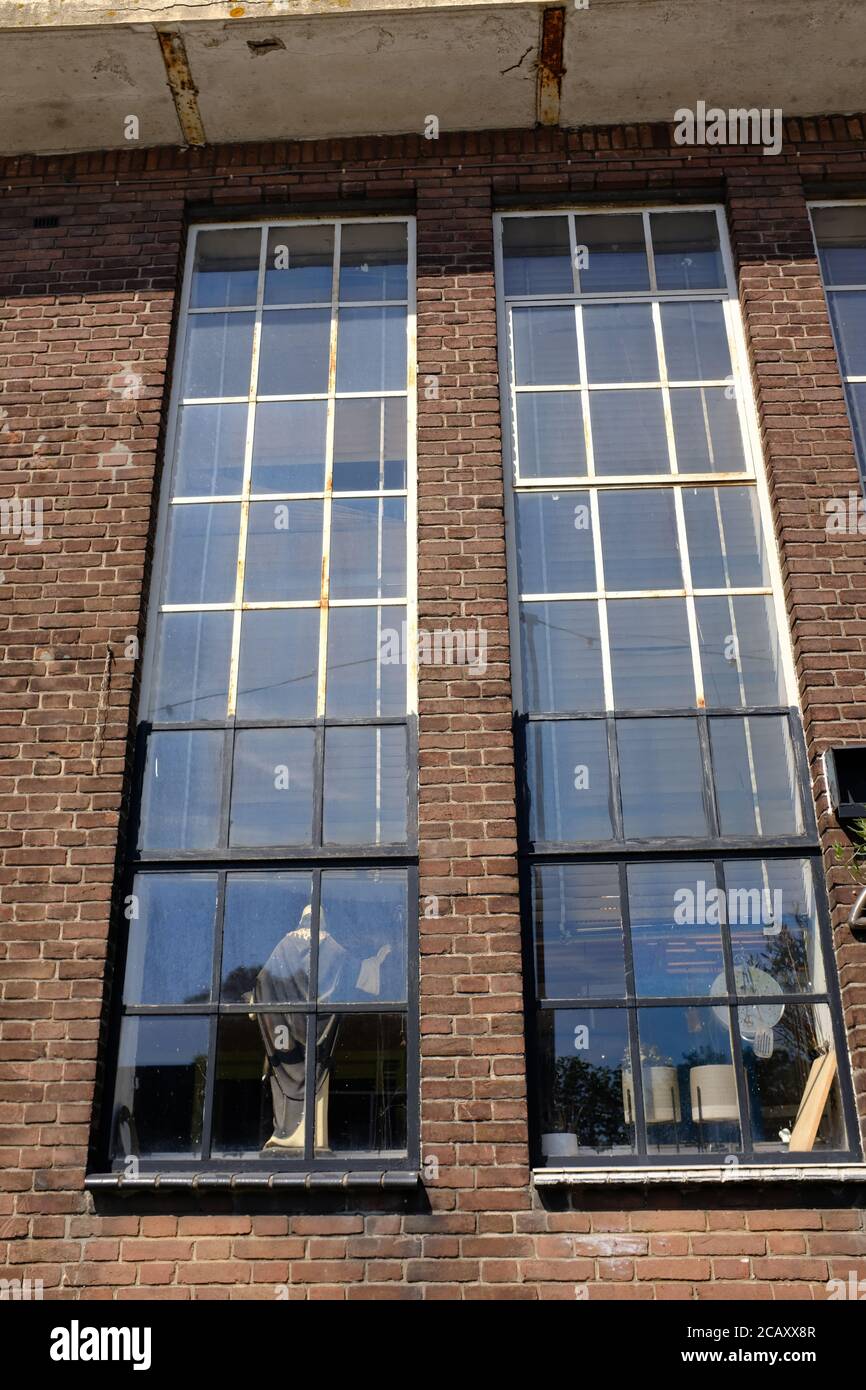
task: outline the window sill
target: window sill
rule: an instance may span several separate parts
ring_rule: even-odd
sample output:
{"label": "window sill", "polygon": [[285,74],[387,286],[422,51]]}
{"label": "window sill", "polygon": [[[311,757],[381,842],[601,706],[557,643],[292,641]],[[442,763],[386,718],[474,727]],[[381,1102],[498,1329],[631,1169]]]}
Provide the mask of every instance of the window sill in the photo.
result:
{"label": "window sill", "polygon": [[866,1163],[835,1163],[807,1165],[758,1165],[742,1164],[653,1166],[629,1168],[555,1168],[533,1169],[532,1177],[535,1187],[562,1186],[635,1186],[703,1183],[832,1182],[866,1182]]}
{"label": "window sill", "polygon": [[371,1170],[350,1172],[305,1171],[273,1172],[149,1173],[133,1177],[123,1173],[100,1173],[87,1175],[84,1188],[91,1191],[120,1191],[215,1190],[232,1191],[293,1189],[298,1190],[345,1189],[379,1190],[410,1189],[417,1186],[420,1174],[412,1170]]}

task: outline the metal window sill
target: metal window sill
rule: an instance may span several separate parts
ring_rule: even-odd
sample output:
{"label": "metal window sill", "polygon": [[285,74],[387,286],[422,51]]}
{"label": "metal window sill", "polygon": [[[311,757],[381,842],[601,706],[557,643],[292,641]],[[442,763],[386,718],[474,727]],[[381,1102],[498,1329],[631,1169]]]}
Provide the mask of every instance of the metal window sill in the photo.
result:
{"label": "metal window sill", "polygon": [[369,1170],[350,1172],[317,1171],[276,1172],[148,1173],[133,1177],[123,1173],[95,1173],[85,1177],[85,1189],[92,1191],[113,1190],[123,1192],[186,1190],[198,1191],[209,1190],[235,1191],[292,1189],[297,1190],[344,1189],[389,1190],[415,1188],[421,1175],[413,1170]]}
{"label": "metal window sill", "polygon": [[546,1168],[533,1170],[532,1179],[535,1187],[562,1186],[638,1186],[683,1183],[722,1183],[812,1182],[866,1182],[866,1163],[835,1163],[802,1165],[763,1165],[739,1163],[738,1164],[650,1166],[631,1168]]}

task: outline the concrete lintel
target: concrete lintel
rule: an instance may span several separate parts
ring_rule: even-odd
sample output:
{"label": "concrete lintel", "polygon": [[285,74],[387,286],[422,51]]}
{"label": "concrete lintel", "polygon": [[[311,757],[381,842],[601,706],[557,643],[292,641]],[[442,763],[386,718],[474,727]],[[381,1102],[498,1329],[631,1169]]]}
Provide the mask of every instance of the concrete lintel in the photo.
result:
{"label": "concrete lintel", "polygon": [[271,22],[285,19],[356,15],[361,17],[402,13],[415,14],[433,11],[481,11],[506,8],[516,4],[543,7],[545,0],[190,0],[161,6],[149,0],[29,0],[25,5],[19,0],[0,0],[0,29],[93,28],[150,23],[171,28],[196,22],[259,21]]}

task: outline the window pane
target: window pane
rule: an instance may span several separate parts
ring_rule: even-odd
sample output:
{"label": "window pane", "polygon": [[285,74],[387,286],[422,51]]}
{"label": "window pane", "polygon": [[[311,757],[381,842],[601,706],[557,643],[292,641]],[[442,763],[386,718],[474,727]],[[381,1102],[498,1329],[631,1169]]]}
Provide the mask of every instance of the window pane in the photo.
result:
{"label": "window pane", "polygon": [[207,1001],[211,998],[217,883],[216,874],[136,874],[133,886],[132,904],[127,901],[129,932],[123,999],[126,1005],[188,1004]]}
{"label": "window pane", "polygon": [[704,289],[725,287],[725,273],[719,245],[718,224],[714,212],[686,212],[650,214],[650,219],[657,287],[662,290]]}
{"label": "window pane", "polygon": [[343,223],[341,234],[340,301],[403,300],[407,299],[407,225],[400,222],[377,222],[373,223]]}
{"label": "window pane", "polygon": [[330,303],[332,292],[332,273],[334,230],[332,225],[313,225],[309,226],[279,226],[271,229],[268,236],[264,300],[266,304],[305,304]]}
{"label": "window pane", "polygon": [[866,375],[866,289],[839,294],[831,294],[827,299],[835,331],[843,375]]}
{"label": "window pane", "polygon": [[649,289],[649,278],[642,218],[639,214],[590,214],[575,216],[575,229],[581,293],[607,291],[633,291]]}
{"label": "window pane", "polygon": [[533,712],[587,712],[604,709],[604,695],[598,609],[594,601],[573,602],[561,601],[550,603],[525,603],[521,605],[521,667],[525,710]]}
{"label": "window pane", "polygon": [[319,600],[321,589],[323,504],[319,499],[302,501],[253,503],[250,507],[245,569],[244,602]]}
{"label": "window pane", "polygon": [[679,473],[700,472],[737,472],[745,470],[746,465],[736,401],[729,393],[731,387],[683,387],[671,391],[670,398],[678,469]]}
{"label": "window pane", "polygon": [[731,861],[724,865],[727,916],[732,943],[738,993],[748,995],[772,994],[778,987],[784,992],[822,992],[828,987],[821,949],[812,864],[804,859]]}
{"label": "window pane", "polygon": [[131,1017],[122,1021],[114,1102],[112,1151],[117,1159],[129,1154],[152,1158],[177,1155],[198,1156],[200,1152],[208,1047],[209,1019],[196,1017],[152,1018]]}
{"label": "window pane", "polygon": [[239,730],[235,737],[229,841],[232,846],[271,845],[275,846],[310,845],[312,838],[312,786],[314,735],[313,729]]}
{"label": "window pane", "polygon": [[233,620],[231,613],[163,613],[158,620],[158,641],[153,694],[150,703],[150,716],[154,721],[175,722],[198,720],[222,720],[226,717]]}
{"label": "window pane", "polygon": [[568,222],[567,217],[552,217],[505,218],[502,224],[504,286],[506,296],[532,294],[574,293]]}
{"label": "window pane", "polygon": [[605,491],[599,496],[605,587],[607,591],[680,589],[683,585],[673,494],[669,489],[654,489]]}
{"label": "window pane", "polygon": [[584,492],[518,494],[515,500],[517,516],[517,541],[519,585],[521,593],[548,593],[591,592],[596,588],[595,567],[588,492]]}
{"label": "window pane", "polygon": [[148,739],[143,780],[139,842],[141,850],[204,850],[214,848],[219,841],[224,749],[223,731],[153,732]]}
{"label": "window pane", "polygon": [[822,276],[827,285],[866,284],[866,206],[850,204],[840,206],[811,209]]}
{"label": "window pane", "polygon": [[406,504],[403,498],[365,498],[359,499],[335,498],[332,506],[331,521],[330,596],[335,599],[348,598],[399,598],[406,594]]}
{"label": "window pane", "polygon": [[670,460],[665,425],[662,392],[657,390],[617,391],[600,390],[590,394],[590,414],[592,426],[592,442],[595,471],[599,475],[670,473]]}
{"label": "window pane", "polygon": [[[214,1089],[212,1155],[221,1159],[243,1155],[267,1157],[280,1151],[275,1144],[265,1148],[277,1128],[275,1109],[285,1123],[288,1106],[283,1090],[290,1087],[296,1099],[296,1116],[302,1123],[306,1015],[249,1015],[241,1014],[220,1016],[218,1024],[215,1085]],[[281,1037],[282,1049],[273,1044],[274,1068],[270,1070],[263,1032],[273,1039],[279,1026],[285,1030]],[[300,1157],[303,1151],[302,1131],[293,1153],[290,1145],[285,1145],[287,1157]],[[297,1044],[294,1031],[301,1032],[302,1044]],[[288,1137],[293,1127],[290,1123],[284,1136]]]}
{"label": "window pane", "polygon": [[786,703],[779,641],[772,601],[769,597],[741,596],[726,598],[697,598],[696,609],[706,705],[719,707],[777,705]]}
{"label": "window pane", "polygon": [[173,490],[173,496],[203,496],[240,494],[242,484],[245,440],[248,409],[246,404],[185,406],[179,410],[179,433]]}
{"label": "window pane", "polygon": [[530,838],[537,842],[575,843],[612,839],[614,834],[612,814],[606,720],[534,722],[527,725],[527,774]]}
{"label": "window pane", "polygon": [[579,381],[575,312],[572,307],[527,307],[513,309],[512,321],[515,379],[517,385],[542,385],[575,384]]}
{"label": "window pane", "polygon": [[616,727],[624,834],[626,838],[699,837],[709,834],[703,796],[703,772],[696,721],[686,718],[618,720]]}
{"label": "window pane", "polygon": [[406,608],[400,607],[364,608],[330,608],[329,614],[326,698],[326,713],[329,717],[356,718],[406,714],[406,663],[407,653]]}
{"label": "window pane", "polygon": [[827,1005],[760,1004],[741,1008],[737,1011],[739,1029],[744,1043],[743,1056],[754,1145],[758,1150],[805,1154],[846,1148],[846,1137],[830,1011]]}
{"label": "window pane", "polygon": [[[327,871],[322,873],[320,930],[319,1001],[330,1003],[372,1003],[376,1001],[400,1002],[406,999],[406,956],[408,921],[407,876],[404,870],[392,871],[355,869]],[[330,969],[322,970],[323,961],[328,961]]]}
{"label": "window pane", "polygon": [[538,996],[542,998],[612,998],[625,996],[624,953],[619,890],[619,873],[616,865],[600,864],[536,865],[533,874],[533,927]]}
{"label": "window pane", "polygon": [[661,312],[664,346],[668,377],[673,381],[722,380],[728,377],[732,371],[722,305],[716,302],[662,303]]}
{"label": "window pane", "polygon": [[256,302],[261,236],[259,228],[246,229],[227,229],[197,232],[196,239],[190,306],[194,308],[215,308],[237,306],[254,306]]}
{"label": "window pane", "polygon": [[407,411],[405,398],[337,400],[335,408],[335,423],[333,481],[334,491],[366,491],[404,488],[406,484],[407,434]]}
{"label": "window pane", "polygon": [[170,604],[187,604],[228,602],[234,599],[238,553],[240,506],[233,504],[186,504],[171,506],[169,515],[163,602]]}
{"label": "window pane", "polygon": [[695,689],[685,601],[680,599],[657,600],[647,599],[609,601],[607,605],[615,704],[618,709],[671,709],[693,707],[695,702]]}
{"label": "window pane", "polygon": [[648,996],[705,996],[719,975],[724,985],[724,963],[719,915],[711,909],[717,900],[715,872],[712,863],[679,862],[631,864],[627,868],[630,918],[636,994]]}
{"label": "window pane", "polygon": [[249,393],[254,315],[250,313],[211,313],[189,318],[187,322],[185,359],[182,377],[182,391],[185,398],[247,397]]}
{"label": "window pane", "polygon": [[261,402],[256,407],[251,483],[252,493],[322,491],[324,486],[327,405],[325,401]]}
{"label": "window pane", "polygon": [[[273,1001],[295,1003],[308,999],[310,925],[309,914],[312,892],[310,872],[272,873],[228,874],[226,881],[222,955],[221,999],[223,1003],[250,1002],[256,990],[261,1002]],[[266,967],[269,979],[257,988],[257,981]]]}
{"label": "window pane", "polygon": [[355,1014],[318,1018],[319,1026],[330,1026],[333,1031],[321,1037],[317,1051],[317,1068],[324,1071],[320,1105],[327,1106],[326,1116],[316,1123],[316,1153],[375,1153],[399,1156],[405,1152],[407,1141],[407,1038],[405,1018],[400,1014]]}
{"label": "window pane", "polygon": [[307,395],[327,392],[330,333],[330,311],[325,309],[298,309],[294,310],[276,310],[265,313],[262,319],[258,395]]}
{"label": "window pane", "polygon": [[614,1009],[546,1010],[539,1015],[538,1028],[539,1073],[541,1093],[541,1148],[546,1162],[554,1167],[569,1159],[599,1155],[632,1155],[635,1151],[634,1106],[629,1104],[623,1061],[628,1051],[628,1024],[626,1011]]}
{"label": "window pane", "polygon": [[314,718],[316,713],[320,616],[318,608],[245,612],[242,619],[237,701],[237,714],[240,719],[291,719]]}
{"label": "window pane", "polygon": [[405,308],[380,308],[341,309],[338,336],[336,389],[341,392],[382,391],[402,391],[406,389],[407,369],[407,337]]}
{"label": "window pane", "polygon": [[521,392],[516,398],[518,473],[523,478],[579,476],[586,474],[586,452],[580,395],[577,391],[551,393]]}
{"label": "window pane", "polygon": [[328,728],[325,734],[324,803],[324,841],[329,844],[393,844],[405,842],[407,832],[407,772],[406,731],[401,725],[376,728]]}
{"label": "window pane", "polygon": [[625,382],[650,382],[660,380],[651,308],[648,304],[587,305],[583,310],[583,319],[589,381],[610,383]]}
{"label": "window pane", "polygon": [[846,383],[845,390],[850,413],[858,456],[862,472],[866,467],[866,383],[852,383]]}
{"label": "window pane", "polygon": [[713,1008],[647,1008],[637,1011],[648,1150],[652,1153],[702,1152],[706,1154],[735,1151],[742,1146],[735,1071],[732,1060],[728,1006]]}
{"label": "window pane", "polygon": [[685,488],[682,492],[693,584],[697,588],[769,587],[771,582],[767,552],[762,530],[757,491],[750,487],[723,487],[719,488]]}
{"label": "window pane", "polygon": [[712,756],[722,835],[768,836],[803,833],[803,823],[798,794],[794,756],[787,718],[774,716],[754,716],[747,718],[711,718],[709,722]]}

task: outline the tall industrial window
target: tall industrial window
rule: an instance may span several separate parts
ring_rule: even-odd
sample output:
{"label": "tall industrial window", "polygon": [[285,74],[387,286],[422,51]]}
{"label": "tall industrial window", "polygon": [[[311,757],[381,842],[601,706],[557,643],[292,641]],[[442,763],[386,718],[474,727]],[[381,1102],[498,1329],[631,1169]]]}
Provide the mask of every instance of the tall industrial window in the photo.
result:
{"label": "tall industrial window", "polygon": [[378,1168],[410,1163],[417,1147],[415,786],[414,671],[406,662],[415,629],[415,533],[413,224],[403,218],[199,227],[191,232],[150,607],[125,901],[126,939],[115,1028],[116,1070],[105,1144],[114,1169],[264,1166]]}
{"label": "tall industrial window", "polygon": [[509,556],[526,962],[528,1050],[535,1107],[535,1163],[549,1165],[720,1163],[728,1154],[772,1164],[849,1154],[856,1143],[821,871],[775,551],[757,449],[739,319],[722,218],[716,209],[560,212],[504,215],[498,219],[498,270],[509,516]]}
{"label": "tall industrial window", "polygon": [[[818,204],[812,207],[811,214],[818,255],[855,441],[861,475],[866,477],[866,203]],[[846,520],[854,519],[854,534],[864,534],[866,523],[860,525],[863,508],[855,507]]]}

